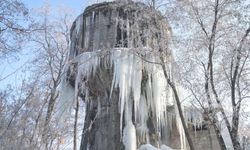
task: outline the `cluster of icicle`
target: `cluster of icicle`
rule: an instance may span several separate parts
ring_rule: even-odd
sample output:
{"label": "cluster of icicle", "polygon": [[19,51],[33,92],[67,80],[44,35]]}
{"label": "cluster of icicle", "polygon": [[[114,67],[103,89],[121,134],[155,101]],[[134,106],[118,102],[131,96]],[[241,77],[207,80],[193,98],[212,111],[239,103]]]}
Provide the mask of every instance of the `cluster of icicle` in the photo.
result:
{"label": "cluster of icicle", "polygon": [[201,110],[200,110],[196,108],[190,107],[188,108],[184,108],[185,120],[186,123],[188,124],[192,124],[194,128],[195,134],[196,132],[197,129],[202,129],[203,124],[205,123],[204,118],[204,117]]}
{"label": "cluster of icicle", "polygon": [[[174,105],[174,100],[166,81],[161,66],[151,62],[157,62],[157,56],[149,55],[143,59],[137,55],[133,54],[129,49],[123,48],[109,50],[110,56],[105,60],[106,66],[113,66],[113,77],[111,91],[111,95],[114,88],[119,88],[120,131],[122,136],[122,140],[126,150],[137,150],[136,138],[145,139],[149,142],[147,122],[149,116],[149,112],[153,112],[153,117],[156,118],[156,124],[160,134],[162,128],[166,127],[168,123],[172,125],[172,122],[167,122],[168,118],[167,105]],[[95,72],[100,63],[102,56],[99,54],[103,51],[97,51],[93,52],[86,52],[76,56],[74,60],[78,65],[76,79],[76,85],[82,84],[81,77],[84,77],[88,80]],[[180,134],[180,138],[182,145],[182,149],[186,148],[185,137],[178,115],[176,118],[177,124]],[[141,150],[146,149],[151,150],[149,147],[144,145],[140,148]],[[136,126],[132,121],[132,114],[134,114],[136,122]],[[143,80],[143,74],[146,74],[147,79],[145,84]],[[75,92],[78,93],[78,86],[75,87]],[[140,87],[143,83],[145,87]],[[140,135],[136,135],[137,132]],[[141,89],[144,88],[144,91]]]}

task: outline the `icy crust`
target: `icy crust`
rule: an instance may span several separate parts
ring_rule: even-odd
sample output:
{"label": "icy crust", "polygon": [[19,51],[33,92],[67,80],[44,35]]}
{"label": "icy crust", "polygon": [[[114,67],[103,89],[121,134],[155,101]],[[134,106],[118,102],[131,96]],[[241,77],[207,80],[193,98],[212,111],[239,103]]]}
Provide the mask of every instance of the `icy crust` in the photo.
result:
{"label": "icy crust", "polygon": [[[151,116],[151,117],[156,119],[155,124],[157,133],[163,133],[161,129],[172,129],[167,127],[167,124],[172,124],[172,116],[167,111],[167,105],[174,105],[174,100],[166,81],[160,65],[152,62],[157,62],[159,59],[157,55],[149,54],[144,56],[143,59],[137,55],[132,53],[129,49],[123,48],[119,49],[114,49],[108,52],[108,56],[104,57],[99,53],[103,53],[103,51],[86,52],[79,55],[72,61],[78,65],[75,83],[75,93],[78,93],[79,85],[85,87],[83,80],[86,81],[94,75],[101,61],[105,61],[107,67],[113,67],[113,77],[110,95],[112,95],[112,90],[119,87],[119,99],[120,121],[120,130],[123,142],[126,150],[136,150],[137,140],[149,143],[149,137],[147,121],[149,117],[149,111]],[[179,126],[180,136],[182,143],[183,150],[185,146],[185,138],[182,126]],[[180,120],[176,116],[178,125],[181,125]],[[132,118],[133,113],[135,117],[135,123],[133,123]],[[171,64],[167,65],[169,69]],[[87,93],[87,88],[85,88],[85,89]],[[88,100],[87,96],[85,100]]]}

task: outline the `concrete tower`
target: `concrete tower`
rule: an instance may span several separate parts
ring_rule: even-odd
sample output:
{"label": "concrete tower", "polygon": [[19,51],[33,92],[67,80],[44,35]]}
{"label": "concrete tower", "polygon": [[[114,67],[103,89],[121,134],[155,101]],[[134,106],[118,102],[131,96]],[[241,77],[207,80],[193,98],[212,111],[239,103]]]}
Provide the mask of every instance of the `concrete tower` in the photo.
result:
{"label": "concrete tower", "polygon": [[[182,127],[178,123],[178,115],[175,114],[175,110],[173,97],[159,68],[155,64],[150,62],[157,62],[159,51],[163,51],[166,55],[166,60],[171,60],[171,52],[164,48],[169,44],[170,28],[164,17],[157,11],[148,7],[142,3],[129,1],[116,1],[114,2],[106,2],[90,6],[85,9],[84,13],[79,16],[72,25],[71,34],[71,46],[69,58],[70,65],[67,75],[69,82],[77,89],[79,94],[86,101],[86,114],[84,128],[82,134],[81,150],[127,150],[146,149],[150,147],[160,147],[164,148],[164,144],[176,149],[186,148],[186,141],[182,131]],[[168,64],[169,71],[171,71],[171,64]]]}

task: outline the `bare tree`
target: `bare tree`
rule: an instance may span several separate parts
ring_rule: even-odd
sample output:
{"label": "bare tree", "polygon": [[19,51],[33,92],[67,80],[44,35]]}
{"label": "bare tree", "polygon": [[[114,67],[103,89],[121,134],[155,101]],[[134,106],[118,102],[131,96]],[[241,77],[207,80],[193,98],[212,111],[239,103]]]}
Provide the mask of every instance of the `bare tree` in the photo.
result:
{"label": "bare tree", "polygon": [[[59,87],[63,74],[65,74],[64,70],[63,70],[66,63],[66,58],[67,52],[69,48],[69,36],[71,19],[69,14],[65,13],[59,16],[59,19],[55,20],[50,20],[50,9],[49,5],[45,5],[42,10],[41,15],[43,21],[39,24],[43,30],[37,32],[32,40],[39,45],[40,50],[37,59],[35,59],[38,69],[38,73],[42,74],[46,74],[44,81],[47,82],[47,87],[49,91],[48,103],[48,107],[44,124],[44,128],[43,139],[48,139],[49,130],[49,126],[54,111],[55,105],[59,95]],[[46,144],[48,148],[48,140]],[[63,11],[65,10],[60,10]]]}
{"label": "bare tree", "polygon": [[[18,87],[13,93],[23,93],[22,96],[26,93],[31,93],[25,98],[15,100],[12,95],[7,96],[3,96],[9,99],[10,103],[1,102],[1,110],[0,115],[6,116],[3,118],[4,122],[2,128],[0,129],[1,143],[1,148],[8,149],[12,149],[20,143],[26,148],[33,149],[45,148],[53,149],[67,144],[62,142],[64,138],[69,139],[73,139],[73,126],[73,122],[67,121],[71,119],[69,118],[59,127],[57,118],[54,114],[58,112],[61,108],[57,107],[59,94],[60,85],[62,77],[65,73],[63,68],[66,64],[66,58],[69,47],[69,35],[72,16],[72,11],[66,7],[60,7],[58,13],[54,16],[49,12],[51,8],[47,5],[37,11],[34,16],[28,16],[27,15],[26,9],[22,3],[18,1],[9,1],[5,0],[0,2],[5,16],[9,14],[13,22],[3,22],[5,18],[1,18],[3,13],[0,14],[0,23],[4,25],[1,31],[0,36],[4,38],[12,32],[17,36],[24,40],[24,34],[31,33],[29,38],[31,47],[33,50],[32,59],[27,70],[30,72],[30,79],[25,81],[27,88],[21,91]],[[35,28],[40,30],[28,30],[30,24],[27,24],[24,19],[19,25],[20,16],[25,19],[26,16],[29,17],[33,17]],[[0,57],[5,56],[10,52],[20,46],[18,42],[7,49],[1,49]],[[18,132],[18,136],[14,141],[15,136],[14,132]],[[2,43],[8,46],[9,40],[7,43]],[[15,43],[11,38],[10,41]],[[32,81],[36,79],[36,83]],[[13,102],[18,102],[18,105]],[[9,146],[6,144],[9,142]]]}
{"label": "bare tree", "polygon": [[[185,1],[181,3],[184,15],[188,16],[188,19],[184,18],[186,26],[188,24],[189,30],[183,30],[189,33],[183,35],[185,42],[181,41],[178,41],[179,46],[186,44],[183,52],[188,51],[184,54],[190,58],[184,57],[178,60],[186,61],[189,66],[183,65],[187,68],[182,67],[186,75],[181,75],[185,80],[183,85],[189,89],[198,105],[203,108],[204,113],[206,114],[215,130],[222,149],[226,149],[225,141],[225,137],[222,137],[222,131],[221,122],[224,124],[230,136],[234,149],[240,149],[238,130],[242,101],[242,97],[248,89],[247,77],[249,78],[244,72],[248,70],[246,63],[248,63],[248,50],[247,46],[249,31],[249,25],[240,23],[239,22],[242,18],[244,11],[244,2],[216,0],[217,1],[202,3],[199,1]],[[244,73],[244,80],[241,78]],[[236,8],[242,8],[239,10]]]}
{"label": "bare tree", "polygon": [[1,0],[0,5],[0,56],[1,58],[6,57],[9,53],[20,51],[21,45],[22,47],[23,42],[27,37],[24,36],[29,30],[31,26],[31,21],[28,15],[29,11],[28,10],[23,3],[19,0]]}

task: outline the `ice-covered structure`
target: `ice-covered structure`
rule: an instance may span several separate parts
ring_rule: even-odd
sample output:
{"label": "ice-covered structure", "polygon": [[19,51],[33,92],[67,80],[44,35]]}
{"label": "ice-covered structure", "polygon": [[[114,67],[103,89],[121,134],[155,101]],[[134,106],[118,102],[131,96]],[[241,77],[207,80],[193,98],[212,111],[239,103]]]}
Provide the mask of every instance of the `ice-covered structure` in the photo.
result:
{"label": "ice-covered structure", "polygon": [[[71,33],[71,47],[69,57],[69,67],[67,73],[67,79],[74,88],[75,92],[75,96],[79,95],[86,101],[86,117],[82,137],[81,150],[117,150],[172,149],[188,149],[188,144],[186,144],[185,135],[175,107],[174,99],[170,89],[167,84],[162,70],[159,64],[160,60],[159,54],[164,54],[165,62],[170,75],[172,70],[171,65],[172,58],[171,52],[167,47],[169,43],[170,29],[166,19],[158,12],[139,2],[125,1],[119,1],[115,2],[106,2],[90,6],[76,19],[72,26]],[[195,117],[193,117],[195,113],[186,113],[186,117],[188,121],[196,122],[196,118],[201,118],[199,114]],[[197,122],[198,128],[202,128],[202,120]]]}

